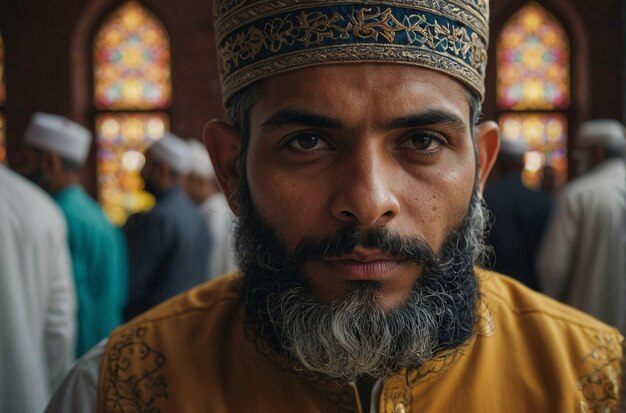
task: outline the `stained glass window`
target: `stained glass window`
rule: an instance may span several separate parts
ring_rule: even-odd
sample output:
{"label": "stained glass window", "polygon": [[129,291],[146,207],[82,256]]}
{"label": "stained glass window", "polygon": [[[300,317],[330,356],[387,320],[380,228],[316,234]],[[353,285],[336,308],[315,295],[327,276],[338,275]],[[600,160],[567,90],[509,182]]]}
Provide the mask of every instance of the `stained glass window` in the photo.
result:
{"label": "stained glass window", "polygon": [[546,164],[554,167],[559,181],[565,182],[567,175],[567,110],[570,105],[570,53],[568,36],[559,21],[536,2],[530,2],[509,19],[503,28],[498,38],[496,47],[497,63],[497,104],[501,112],[499,120],[503,139],[522,139],[528,147],[523,174],[524,183],[531,188],[539,188],[541,171]]}
{"label": "stained glass window", "polygon": [[497,82],[497,99],[499,107],[503,109],[563,109],[569,106],[569,44],[567,36],[560,23],[538,4],[530,3],[511,18],[502,31],[496,47],[498,69]]}
{"label": "stained glass window", "polygon": [[143,153],[147,147],[169,129],[169,117],[165,110],[171,105],[171,86],[169,41],[166,31],[155,16],[134,0],[122,5],[107,18],[95,37],[93,53],[94,71],[94,105],[97,111],[95,126],[98,145],[97,158],[97,171],[100,200],[106,213],[113,223],[122,225],[130,214],[150,209],[154,203],[153,197],[143,189],[145,185],[139,173],[145,161]]}
{"label": "stained glass window", "polygon": [[522,177],[527,184],[532,187],[538,186],[543,166],[547,164],[553,166],[558,174],[567,171],[567,154],[566,150],[567,138],[567,120],[564,115],[557,113],[509,113],[500,116],[500,123],[502,139],[523,140],[527,146],[527,152],[525,156],[525,167]]}
{"label": "stained glass window", "polygon": [[6,92],[4,72],[5,63],[4,60],[4,45],[2,36],[0,34],[0,163],[4,163],[6,159],[6,148],[5,125],[5,120],[3,111],[1,109],[4,105],[6,96]]}
{"label": "stained glass window", "polygon": [[146,114],[116,113],[99,114],[96,119],[96,132],[98,144],[98,167],[97,171],[101,202],[110,219],[119,226],[124,223],[129,213],[146,210],[152,207],[154,203],[153,197],[143,190],[143,182],[140,176],[140,172],[145,162],[143,151],[153,142],[162,136],[165,131],[169,127],[167,115],[157,112]]}
{"label": "stained glass window", "polygon": [[108,18],[95,39],[94,48],[95,104],[98,109],[151,109],[168,107],[171,101],[169,39],[164,29],[157,19],[148,11],[136,2],[132,1],[123,5]]}

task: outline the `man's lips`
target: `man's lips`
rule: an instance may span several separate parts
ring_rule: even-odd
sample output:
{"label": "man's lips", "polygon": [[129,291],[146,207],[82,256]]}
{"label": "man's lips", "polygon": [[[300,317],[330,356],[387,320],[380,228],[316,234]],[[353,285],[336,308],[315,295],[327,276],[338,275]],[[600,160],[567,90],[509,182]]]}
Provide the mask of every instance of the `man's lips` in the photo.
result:
{"label": "man's lips", "polygon": [[368,249],[357,247],[349,254],[336,257],[324,257],[319,262],[339,273],[343,279],[351,281],[354,280],[384,280],[391,277],[394,271],[403,264],[406,260],[383,252],[375,249]]}
{"label": "man's lips", "polygon": [[384,252],[378,249],[366,248],[361,247],[357,247],[349,254],[333,257],[327,257],[321,258],[325,261],[336,261],[347,260],[354,261],[362,263],[367,263],[377,261],[399,261],[404,260],[398,257]]}

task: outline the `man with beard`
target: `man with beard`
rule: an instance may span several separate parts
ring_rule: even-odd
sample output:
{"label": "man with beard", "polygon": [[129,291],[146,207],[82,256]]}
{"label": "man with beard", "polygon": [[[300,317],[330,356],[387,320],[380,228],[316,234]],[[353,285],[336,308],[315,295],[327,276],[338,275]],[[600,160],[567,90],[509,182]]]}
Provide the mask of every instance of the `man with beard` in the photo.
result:
{"label": "man with beard", "polygon": [[129,299],[125,314],[127,320],[149,309],[167,299],[181,292],[205,281],[210,243],[209,234],[202,216],[195,205],[180,186],[180,180],[188,172],[190,160],[187,144],[180,138],[167,132],[146,150],[146,161],[141,172],[147,191],[154,195],[156,203],[153,209],[147,212],[135,214],[130,217],[124,227],[129,253],[129,272],[130,282]]}
{"label": "man with beard", "polygon": [[34,114],[24,136],[23,161],[20,172],[49,193],[61,209],[67,224],[67,236],[78,306],[78,324],[75,355],[79,357],[104,338],[115,328],[123,323],[122,314],[127,294],[127,264],[126,247],[121,231],[109,222],[99,204],[86,193],[80,183],[82,167],[87,158],[92,138],[91,133],[80,125],[61,116],[40,112]]}
{"label": "man with beard", "polygon": [[220,183],[238,220],[236,248],[242,274],[232,274],[192,290],[119,329],[81,362],[52,402],[49,411],[67,409],[74,403],[86,411],[110,412],[135,410],[237,412],[561,412],[617,409],[622,337],[613,328],[531,291],[509,278],[474,267],[483,253],[482,234],[486,219],[480,194],[498,149],[498,127],[492,122],[476,125],[482,96],[487,43],[488,5],[484,0],[361,2],[340,0],[248,1],[215,1],[215,30],[228,122],[213,121],[205,129],[205,139]]}

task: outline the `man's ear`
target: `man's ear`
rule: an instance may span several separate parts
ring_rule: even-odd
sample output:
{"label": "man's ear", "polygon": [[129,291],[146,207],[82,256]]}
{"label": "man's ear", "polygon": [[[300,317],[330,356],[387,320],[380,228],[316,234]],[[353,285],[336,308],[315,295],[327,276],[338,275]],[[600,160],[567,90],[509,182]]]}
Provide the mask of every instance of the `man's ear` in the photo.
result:
{"label": "man's ear", "polygon": [[235,129],[227,123],[215,119],[208,122],[204,129],[204,141],[216,174],[219,184],[223,191],[231,209],[235,215],[239,216],[239,207],[237,189],[239,184],[240,176],[239,162],[241,142],[239,135]]}
{"label": "man's ear", "polygon": [[479,166],[478,173],[478,180],[480,193],[482,194],[489,174],[497,158],[500,146],[499,127],[494,121],[487,121],[478,125],[476,131],[476,142]]}

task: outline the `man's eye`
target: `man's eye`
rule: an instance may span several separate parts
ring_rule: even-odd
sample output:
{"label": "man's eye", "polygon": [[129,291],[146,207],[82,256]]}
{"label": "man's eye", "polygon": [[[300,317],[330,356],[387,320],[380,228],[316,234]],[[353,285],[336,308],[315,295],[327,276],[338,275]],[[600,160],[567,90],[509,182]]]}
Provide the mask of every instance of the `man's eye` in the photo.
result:
{"label": "man's eye", "polygon": [[316,150],[327,149],[329,145],[317,134],[313,133],[299,133],[291,138],[288,142],[288,145],[295,149],[308,151],[312,150]]}
{"label": "man's eye", "polygon": [[418,151],[422,152],[431,153],[435,152],[441,148],[444,144],[445,140],[437,135],[432,133],[420,132],[417,133],[413,133],[408,136],[401,142],[400,147],[404,149],[409,149]]}

